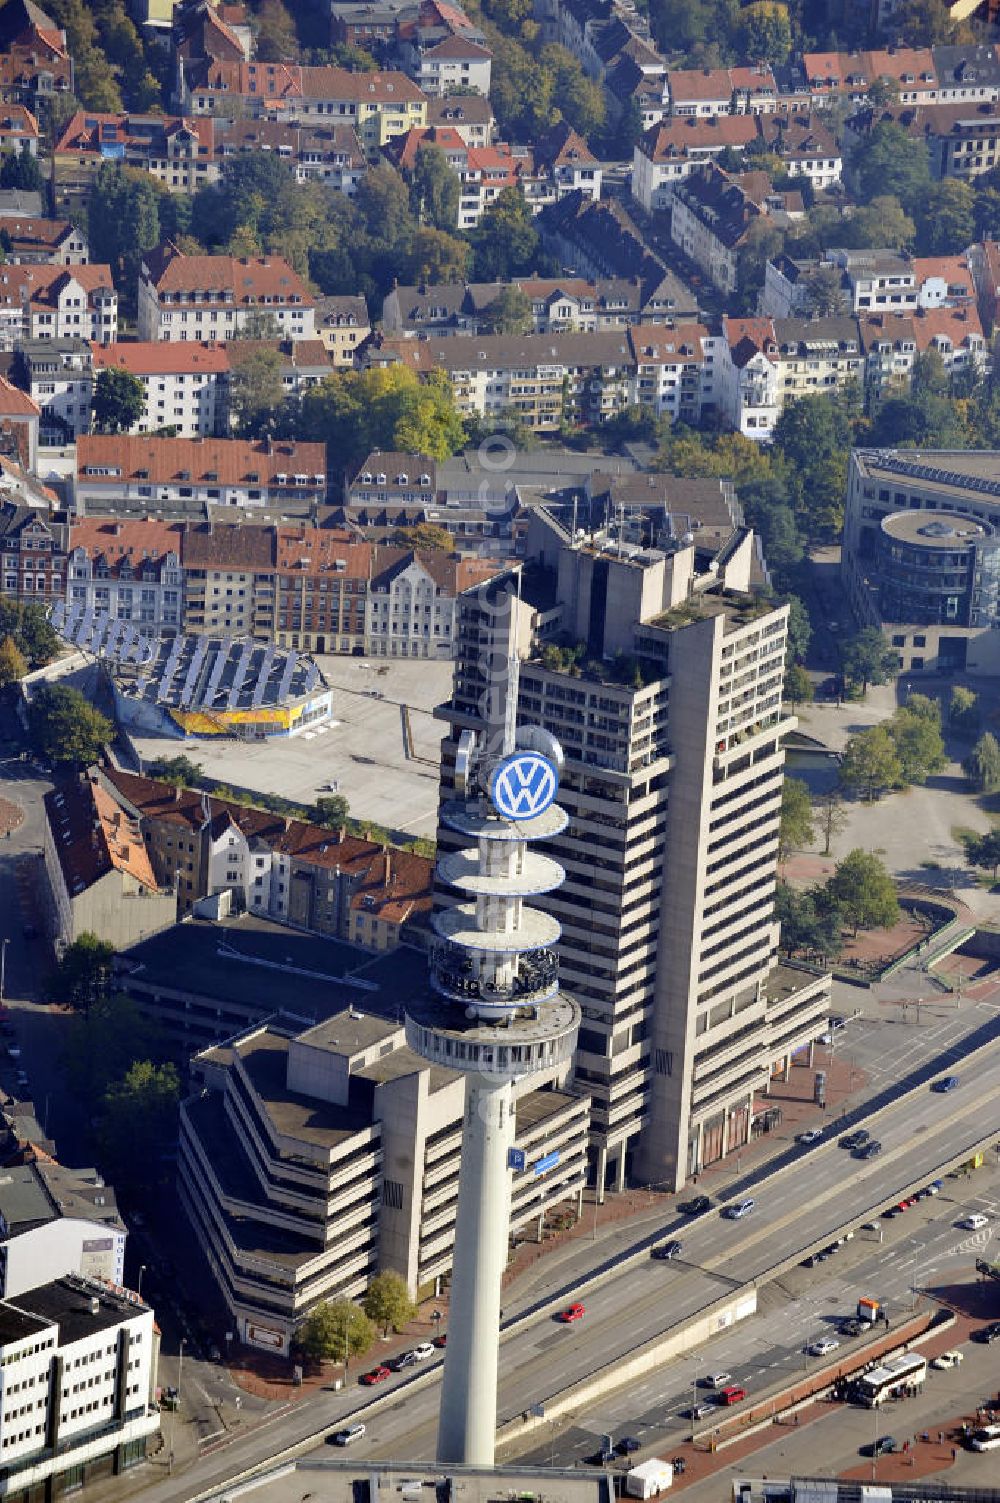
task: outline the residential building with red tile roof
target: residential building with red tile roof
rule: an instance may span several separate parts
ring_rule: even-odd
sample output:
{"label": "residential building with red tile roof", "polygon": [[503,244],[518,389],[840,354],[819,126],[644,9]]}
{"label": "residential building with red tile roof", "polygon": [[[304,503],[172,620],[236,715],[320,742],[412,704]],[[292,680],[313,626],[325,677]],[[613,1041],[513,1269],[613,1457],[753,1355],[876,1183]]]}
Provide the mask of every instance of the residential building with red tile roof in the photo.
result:
{"label": "residential building with red tile roof", "polygon": [[975,290],[969,254],[962,255],[931,257],[913,257],[913,264],[918,290],[918,307],[926,309],[958,305],[975,299]]}
{"label": "residential building with red tile roof", "polygon": [[275,531],[275,609],[274,638],[280,646],[309,651],[350,653],[363,646],[365,640],[366,602],[372,567],[371,546],[340,530],[305,526],[278,526]]}
{"label": "residential building with red tile roof", "polygon": [[0,349],[10,350],[27,340],[75,337],[107,343],[117,336],[118,300],[109,265],[78,264],[71,267],[55,265],[9,265],[0,267]]}
{"label": "residential building with red tile roof", "polygon": [[405,72],[353,72],[339,67],[260,62],[242,63],[180,60],[180,103],[186,115],[231,114],[235,108],[247,117],[281,119],[309,124],[327,123],[332,119],[355,129],[369,155],[375,153],[390,140],[410,128],[426,124],[427,95]]}
{"label": "residential building with red tile roof", "polygon": [[0,456],[0,593],[5,599],[48,606],[65,598],[66,578],[65,526],[51,520],[57,497],[39,486],[32,487],[26,471]]}
{"label": "residential building with red tile roof", "polygon": [[931,48],[899,48],[891,50],[862,51],[854,53],[832,52],[805,53],[801,62],[812,101],[817,104],[826,98],[839,96],[862,101],[873,84],[882,80],[898,87],[900,104],[929,104],[936,100],[938,88],[937,72]]}
{"label": "residential building with red tile roof", "polygon": [[188,524],[184,529],[180,550],[184,579],[184,629],[191,632],[271,640],[275,632],[275,528],[267,526],[208,522]]}
{"label": "residential building with red tile roof", "polygon": [[913,365],[918,356],[933,350],[939,355],[945,371],[950,375],[966,372],[976,376],[985,370],[990,355],[976,305],[968,300],[959,306],[919,309],[905,315],[881,314],[869,315],[860,320],[862,342],[865,354],[865,386],[868,403],[877,404],[888,396],[905,393],[909,388]]}
{"label": "residential building with red tile roof", "polygon": [[89,250],[86,235],[69,220],[13,214],[0,214],[0,244],[4,245],[8,264],[46,264],[67,266],[85,264],[89,261]]}
{"label": "residential building with red tile roof", "polygon": [[177,917],[187,915],[199,899],[228,888],[244,911],[294,925],[301,929],[383,950],[411,940],[413,931],[425,925],[432,906],[433,861],[386,847],[344,830],[292,819],[110,768],[99,775],[139,821],[160,883],[177,889]]}
{"label": "residential building with red tile roof", "polygon": [[172,889],[158,884],[139,822],[112,788],[93,771],[57,787],[44,796],[43,864],[51,898],[52,940],[63,946],[72,944],[86,932],[119,949],[170,926],[176,919],[176,900]]}
{"label": "residential building with red tile roof", "polygon": [[73,61],[68,48],[65,31],[55,26],[49,17],[36,6],[20,0],[9,0],[0,13],[0,99],[5,103],[19,103],[37,112],[41,100],[54,96],[72,96],[74,87]]}
{"label": "residential building with red tile roof", "polygon": [[629,329],[629,339],[636,370],[636,403],[650,410],[657,416],[696,425],[705,411],[714,409],[716,398],[715,388],[717,339],[706,326],[695,322],[685,322],[672,327],[655,324],[636,324]]}
{"label": "residential building with red tile roof", "polygon": [[8,105],[0,111],[0,155],[19,154],[25,151],[33,158],[37,158],[40,132],[38,122],[34,115],[25,105]]}
{"label": "residential building with red tile roof", "polygon": [[154,510],[173,517],[202,516],[209,503],[264,511],[270,505],[307,515],[326,498],[326,457],[324,444],[287,441],[83,435],[77,441],[76,469],[73,487],[73,507],[76,515],[141,514]]}
{"label": "residential building with red tile roof", "polygon": [[749,115],[718,115],[707,119],[695,118],[670,119],[650,128],[635,145],[633,153],[632,194],[648,213],[667,209],[671,204],[674,188],[697,168],[728,150],[741,152],[758,139],[757,117]]}
{"label": "residential building with red tile roof", "polygon": [[40,408],[28,393],[0,374],[0,451],[32,473],[37,469],[37,462],[40,424]]}
{"label": "residential building with red tile roof", "polygon": [[229,384],[231,365],[227,346],[215,341],[194,342],[138,341],[92,346],[92,366],[97,380],[102,370],[126,370],[143,382],[145,407],[142,415],[128,432],[139,435],[173,428],[179,438],[225,437],[229,422]]}
{"label": "residential building with red tile roof", "polygon": [[566,122],[562,121],[548,130],[532,146],[532,156],[536,172],[540,172],[550,182],[554,197],[558,198],[576,190],[595,201],[600,199],[603,172],[600,164],[583,137]]}
{"label": "residential building with red tile roof", "polygon": [[375,552],[366,603],[365,653],[374,656],[448,660],[457,655],[457,598],[461,592],[494,576],[502,567],[494,561],[461,557],[434,550],[411,551],[390,547],[378,547]]}
{"label": "residential building with red tile roof", "polygon": [[138,333],[143,340],[185,341],[228,338],[258,328],[262,338],[272,329],[277,336],[294,340],[315,338],[314,301],[298,275],[281,256],[237,257],[228,255],[186,255],[170,242],[144,255],[140,270],[138,300]]}
{"label": "residential building with red tile roof", "polygon": [[57,210],[74,213],[84,208],[95,175],[109,156],[148,173],[172,192],[191,194],[218,177],[211,121],[153,114],[101,113],[83,110],[76,113],[65,126],[53,149],[53,196]]}
{"label": "residential building with red tile roof", "polygon": [[227,159],[243,153],[269,151],[291,164],[298,182],[319,182],[350,197],[354,196],[367,168],[367,160],[360,140],[353,126],[336,123],[302,125],[282,120],[250,119],[233,120],[219,119],[214,121],[216,158],[220,165]]}
{"label": "residential building with red tile roof", "polygon": [[882,124],[898,124],[913,140],[925,146],[932,176],[936,179],[952,178],[969,182],[993,170],[1000,159],[1000,99],[994,98],[992,102],[894,105],[874,108],[863,104],[843,125],[844,150],[854,149],[867,138],[871,131]]}
{"label": "residential building with red tile roof", "polygon": [[150,634],[176,634],[183,624],[182,524],[147,518],[111,521],[95,516],[70,523],[66,542],[67,564],[66,602],[97,611],[107,611],[112,618],[129,621]]}

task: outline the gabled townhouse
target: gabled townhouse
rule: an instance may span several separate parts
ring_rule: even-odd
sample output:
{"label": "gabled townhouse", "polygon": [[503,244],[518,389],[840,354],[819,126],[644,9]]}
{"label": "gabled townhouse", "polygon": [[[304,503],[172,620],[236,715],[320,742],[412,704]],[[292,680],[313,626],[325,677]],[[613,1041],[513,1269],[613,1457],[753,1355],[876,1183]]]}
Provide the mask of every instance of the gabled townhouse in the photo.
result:
{"label": "gabled townhouse", "polygon": [[40,409],[39,442],[42,446],[59,447],[75,441],[79,434],[89,432],[91,424],[93,387],[93,345],[87,339],[72,336],[60,339],[26,340],[18,345],[16,364],[19,381]]}
{"label": "gabled townhouse", "polygon": [[633,155],[632,194],[648,213],[667,210],[671,204],[674,187],[698,167],[720,155],[724,151],[743,151],[758,138],[756,118],[746,115],[720,115],[705,119],[695,118],[670,119],[652,127],[635,145]]}
{"label": "gabled townhouse", "polygon": [[778,346],[773,320],[766,318],[739,318],[723,317],[722,322],[722,358],[716,375],[718,411],[732,429],[753,440],[768,440],[781,413],[783,405],[778,369]]}
{"label": "gabled townhouse", "polygon": [[636,404],[652,411],[656,417],[695,426],[704,417],[715,411],[718,337],[703,325],[693,322],[669,326],[638,324],[629,329],[629,337],[635,368]]}
{"label": "gabled townhouse", "polygon": [[180,522],[168,523],[148,518],[109,522],[96,516],[72,522],[68,527],[66,601],[93,611],[106,611],[114,619],[133,622],[150,633],[172,635],[181,631],[183,620],[183,577],[181,559],[183,528]]}
{"label": "gabled townhouse", "polygon": [[492,143],[496,130],[495,119],[492,106],[488,99],[475,95],[450,95],[445,97],[429,98],[426,105],[426,124],[430,127],[450,127],[456,130],[467,146],[483,146]]}
{"label": "gabled townhouse", "polygon": [[[663,285],[650,289],[638,279],[567,277],[557,278],[521,278],[517,284],[530,300],[534,332],[601,330],[694,317],[697,312],[696,298],[674,277],[669,288]],[[496,282],[426,286],[397,286],[384,298],[381,323],[386,335],[452,334],[489,332],[489,308],[507,284]]]}
{"label": "gabled townhouse", "polygon": [[489,206],[505,188],[516,185],[521,171],[521,159],[515,155],[508,143],[500,142],[483,147],[467,147],[458,132],[449,127],[412,128],[386,147],[386,154],[404,173],[413,174],[421,149],[438,149],[461,182],[458,212],[458,229],[473,228]]}
{"label": "gabled townhouse", "polygon": [[54,339],[76,337],[107,343],[117,337],[118,301],[109,266],[100,264],[87,264],[70,267],[38,265],[0,267],[0,349],[10,351],[25,340]]}
{"label": "gabled townhouse", "polygon": [[426,0],[421,6],[421,20],[403,25],[398,29],[399,47],[405,71],[428,97],[443,97],[462,86],[488,96],[490,87],[492,55],[481,32],[467,21],[461,29],[423,24],[423,17],[430,12],[447,12],[456,9],[435,0]]}
{"label": "gabled townhouse", "polygon": [[354,128],[370,156],[375,154],[395,136],[426,123],[427,95],[403,71],[357,73],[338,67],[259,62],[239,63],[198,60],[188,63],[180,62],[180,100],[184,115],[243,115],[250,118],[282,119],[307,124],[342,124]]}
{"label": "gabled townhouse", "polygon": [[756,115],[766,115],[778,109],[781,104],[776,78],[770,66],[763,61],[731,67],[728,71],[732,88],[732,108],[734,113],[748,113]]}
{"label": "gabled townhouse", "polygon": [[485,560],[460,557],[433,550],[418,552],[389,548],[376,548],[366,598],[365,625],[365,654],[374,657],[402,657],[447,660],[457,655],[457,598],[462,592],[486,581],[498,571],[498,564]]}
{"label": "gabled townhouse", "polygon": [[200,341],[230,338],[237,334],[255,332],[266,338],[271,327],[282,337],[294,340],[315,338],[314,303],[297,273],[280,256],[240,257],[225,255],[186,255],[169,243],[145,254],[141,264],[138,293],[138,333],[146,341]]}
{"label": "gabled townhouse", "polygon": [[170,342],[153,340],[92,346],[92,361],[95,383],[103,370],[125,370],[142,381],[145,401],[144,413],[128,432],[135,434],[146,434],[173,429],[180,438],[224,436],[228,429],[228,395],[231,364],[227,348],[219,342]]}
{"label": "gabled townhouse", "polygon": [[332,372],[332,359],[323,341],[318,338],[307,340],[288,341],[268,340],[239,340],[230,342],[225,348],[230,367],[230,379],[237,377],[245,361],[265,350],[276,354],[280,363],[279,372],[283,390],[288,398],[297,399],[309,387],[317,385]]}
{"label": "gabled townhouse", "polygon": [[957,306],[919,309],[907,315],[880,314],[869,315],[861,319],[861,336],[865,359],[865,396],[869,408],[874,408],[887,398],[908,391],[914,362],[918,356],[933,350],[939,355],[945,370],[951,377],[965,372],[977,377],[987,368],[989,350],[975,304],[968,300]]}
{"label": "gabled townhouse", "polygon": [[863,313],[873,309],[896,312],[956,305],[975,298],[971,253],[967,256],[915,258],[893,251],[874,250],[861,252],[832,250],[819,260],[795,259],[782,252],[766,264],[764,287],[760,299],[760,313],[775,317],[806,316],[812,312],[810,287],[814,274],[821,269],[834,269],[840,273],[842,312]]}
{"label": "gabled townhouse", "polygon": [[345,502],[351,506],[384,507],[394,512],[415,510],[422,513],[437,500],[437,466],[434,458],[410,452],[373,450],[345,486]]}
{"label": "gabled townhouse", "polygon": [[26,153],[33,158],[38,158],[39,140],[40,132],[38,122],[30,110],[25,105],[11,104],[0,110],[0,159],[9,155],[19,155]]}
{"label": "gabled townhouse", "polygon": [[112,159],[145,171],[170,191],[189,195],[218,178],[211,121],[158,115],[114,114],[79,111],[68,121],[52,150],[52,190],[55,206],[62,212],[84,210],[93,179],[104,162]]}
{"label": "gabled townhouse", "polygon": [[843,167],[842,151],[833,132],[812,112],[778,112],[759,115],[758,122],[759,139],[766,149],[780,159],[785,169],[791,176],[807,178],[815,191],[821,192],[841,182]]}
{"label": "gabled townhouse", "polygon": [[81,435],[77,442],[76,469],[73,484],[73,509],[77,516],[127,515],[202,516],[207,505],[240,507],[263,511],[272,505],[287,514],[308,515],[326,499],[325,445],[286,441]]}
{"label": "gabled townhouse", "polygon": [[0,13],[0,101],[25,105],[37,115],[41,102],[54,97],[72,96],[74,87],[73,61],[67,43],[66,33],[32,0],[9,0]]}
{"label": "gabled townhouse", "polygon": [[173,28],[172,42],[176,58],[211,58],[230,61],[248,61],[252,54],[253,36],[246,11],[242,6],[218,6],[211,0],[200,0],[199,4],[175,6],[171,1]]}
{"label": "gabled townhouse", "polygon": [[382,56],[390,49],[395,40],[398,25],[404,20],[415,20],[419,11],[419,0],[330,0],[331,46],[346,45],[358,47],[377,56]]}
{"label": "gabled townhouse", "polygon": [[822,394],[856,385],[860,394],[864,381],[864,363],[857,318],[845,315],[821,317],[805,320],[797,318],[774,319],[773,326],[777,349],[779,392],[783,405],[807,395]]}
{"label": "gabled townhouse", "polygon": [[731,114],[733,88],[728,69],[706,69],[670,69],[667,74],[670,114],[675,118],[709,118]]}
{"label": "gabled townhouse", "polygon": [[603,422],[634,403],[634,364],[626,330],[600,332],[529,334],[523,336],[487,335],[458,339],[452,337],[372,342],[362,357],[367,366],[405,365],[421,374],[443,369],[451,379],[456,408],[464,416],[490,417],[512,413],[535,431],[554,431],[565,421],[591,424]]}
{"label": "gabled townhouse", "polygon": [[89,250],[86,236],[69,220],[17,215],[0,214],[0,243],[8,263],[21,265],[42,264],[66,266],[86,264],[89,260]]}
{"label": "gabled townhouse", "polygon": [[533,146],[532,154],[535,170],[550,184],[555,198],[561,198],[578,189],[583,196],[598,201],[601,195],[602,170],[600,164],[582,137],[564,121],[548,129]]}
{"label": "gabled townhouse", "polygon": [[333,366],[340,368],[353,366],[358,349],[371,334],[371,322],[365,298],[359,294],[353,295],[324,295],[316,300],[315,319],[316,335],[328,353]]}
{"label": "gabled townhouse", "polygon": [[245,153],[269,152],[290,164],[298,182],[319,182],[349,197],[353,196],[369,165],[354,127],[337,123],[303,126],[287,122],[256,119],[216,120],[214,121],[216,159],[220,164],[229,158]]}
{"label": "gabled townhouse", "polygon": [[273,636],[279,646],[319,653],[362,651],[365,638],[366,600],[372,565],[371,546],[338,530],[306,526],[279,526],[275,528],[275,617]]}
{"label": "gabled townhouse", "polygon": [[691,261],[698,265],[721,291],[730,295],[736,290],[739,252],[753,223],[761,217],[762,211],[741,185],[715,164],[711,163],[697,169],[674,187],[671,221],[671,238]]}
{"label": "gabled townhouse", "polygon": [[616,119],[635,110],[644,132],[669,116],[669,90],[666,67],[662,60],[657,71],[648,73],[633,57],[621,56],[605,79],[605,95],[609,111]]}
{"label": "gabled townhouse", "polygon": [[5,599],[48,606],[66,598],[66,527],[52,520],[51,506],[56,499],[51,492],[39,494],[36,502],[27,486],[10,496],[8,489],[9,462],[0,459],[0,590]]}
{"label": "gabled townhouse", "polygon": [[888,50],[876,50],[853,53],[823,52],[804,53],[802,63],[806,83],[813,105],[830,98],[841,98],[862,102],[873,84],[882,81],[897,87],[900,104],[927,104],[936,101],[938,90],[937,70],[931,49],[901,47]]}
{"label": "gabled townhouse", "polygon": [[273,527],[205,522],[186,525],[181,540],[181,558],[184,580],[184,632],[273,640],[275,632],[275,533]]}
{"label": "gabled townhouse", "polygon": [[27,392],[0,375],[0,451],[30,472],[34,472],[37,467],[40,420],[40,408]]}

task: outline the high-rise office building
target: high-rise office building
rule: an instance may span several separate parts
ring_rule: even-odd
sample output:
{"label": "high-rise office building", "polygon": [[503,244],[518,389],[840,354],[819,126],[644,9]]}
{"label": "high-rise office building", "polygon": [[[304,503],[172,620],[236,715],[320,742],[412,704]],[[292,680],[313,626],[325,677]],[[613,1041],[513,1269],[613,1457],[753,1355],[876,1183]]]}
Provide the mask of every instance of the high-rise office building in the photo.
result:
{"label": "high-rise office building", "polygon": [[[531,522],[526,565],[463,595],[458,616],[459,649],[452,700],[437,712],[451,726],[442,746],[441,804],[453,800],[461,736],[514,714],[517,725],[538,724],[558,739],[565,757],[558,795],[570,822],[547,846],[567,873],[563,886],[534,900],[562,925],[558,948],[562,986],[582,1007],[575,1079],[592,1097],[590,1153],[598,1187],[632,1178],[677,1188],[702,1167],[745,1144],[755,1128],[755,1094],[824,1028],[830,981],[779,963],[774,904],[785,734],[795,725],[781,704],[788,611],[752,592],[763,579],[753,537],[723,506],[718,517],[706,516],[703,496],[698,519],[663,515],[573,540],[542,511]],[[440,850],[456,849],[456,838],[442,819]],[[442,887],[437,901],[455,903],[458,893]],[[516,706],[501,703],[515,684]]]}

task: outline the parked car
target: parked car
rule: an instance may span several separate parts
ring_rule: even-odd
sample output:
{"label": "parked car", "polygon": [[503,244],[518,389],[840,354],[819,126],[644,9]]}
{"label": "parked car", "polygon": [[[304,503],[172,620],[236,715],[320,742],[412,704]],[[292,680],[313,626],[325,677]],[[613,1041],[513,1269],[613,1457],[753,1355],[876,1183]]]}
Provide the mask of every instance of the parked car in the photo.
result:
{"label": "parked car", "polygon": [[712,1203],[709,1197],[703,1194],[699,1194],[689,1201],[679,1204],[678,1209],[683,1213],[689,1215],[695,1215],[700,1214],[710,1209]]}
{"label": "parked car", "polygon": [[943,1180],[937,1179],[926,1186],[928,1195],[933,1196],[938,1195],[943,1187]]}
{"label": "parked car", "polygon": [[616,1452],[611,1447],[601,1447],[597,1451],[586,1458],[588,1464],[600,1466],[609,1464],[616,1459]]}
{"label": "parked car", "polygon": [[861,1448],[861,1453],[875,1457],[885,1454],[894,1454],[898,1448],[894,1437],[888,1435],[879,1437],[867,1446]]}
{"label": "parked car", "polygon": [[959,1078],[954,1075],[948,1075],[932,1083],[931,1089],[935,1092],[940,1093],[948,1093],[959,1086]]}
{"label": "parked car", "polygon": [[397,1372],[403,1371],[417,1364],[419,1360],[416,1356],[413,1351],[406,1351],[390,1359],[388,1365],[392,1371]]}
{"label": "parked car", "polygon": [[839,1328],[842,1336],[851,1338],[859,1336],[868,1329],[867,1324],[854,1317],[849,1317],[842,1321]]}
{"label": "parked car", "polygon": [[664,1243],[656,1246],[652,1250],[652,1258],[660,1260],[668,1260],[676,1257],[680,1255],[682,1251],[682,1243],[674,1238]]}
{"label": "parked car", "polygon": [[556,1320],[562,1323],[571,1323],[582,1319],[586,1315],[584,1303],[576,1302],[557,1314]]}
{"label": "parked car", "polygon": [[389,1367],[383,1364],[381,1364],[368,1372],[363,1374],[359,1380],[362,1385],[371,1386],[385,1381],[391,1377],[391,1371]]}
{"label": "parked car", "polygon": [[931,1360],[930,1367],[939,1370],[949,1370],[958,1366],[964,1360],[963,1353],[957,1349],[953,1349],[940,1354]]}
{"label": "parked car", "polygon": [[447,1345],[447,1333],[442,1333],[434,1338],[433,1345],[435,1348],[444,1349]]}
{"label": "parked car", "polygon": [[800,1145],[807,1146],[819,1141],[824,1135],[822,1129],[809,1129],[797,1135],[796,1140]]}
{"label": "parked car", "polygon": [[330,1443],[343,1447],[347,1446],[364,1437],[366,1430],[365,1424],[359,1422],[350,1425],[333,1433],[328,1439]]}
{"label": "parked car", "polygon": [[423,1342],[412,1348],[412,1355],[419,1361],[426,1360],[434,1355],[434,1345],[430,1342]]}
{"label": "parked car", "polygon": [[712,1412],[711,1406],[707,1404],[695,1403],[687,1408],[685,1412],[685,1417],[692,1420],[699,1420]]}

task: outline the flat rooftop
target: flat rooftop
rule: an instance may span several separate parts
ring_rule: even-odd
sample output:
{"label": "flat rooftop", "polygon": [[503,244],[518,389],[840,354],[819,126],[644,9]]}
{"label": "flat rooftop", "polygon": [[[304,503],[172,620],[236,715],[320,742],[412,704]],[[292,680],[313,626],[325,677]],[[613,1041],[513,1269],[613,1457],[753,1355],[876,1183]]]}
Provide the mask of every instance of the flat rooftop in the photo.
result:
{"label": "flat rooftop", "polygon": [[233,1046],[254,1089],[279,1134],[325,1150],[331,1149],[371,1126],[371,1089],[357,1077],[351,1076],[349,1103],[342,1106],[290,1091],[286,1085],[289,1037],[265,1028]]}
{"label": "flat rooftop", "polygon": [[366,1013],[357,1006],[324,1020],[296,1036],[298,1041],[321,1049],[333,1049],[341,1055],[354,1055],[362,1052],[402,1031],[401,1025],[383,1017]]}
{"label": "flat rooftop", "polygon": [[400,1006],[413,992],[426,988],[426,956],[407,946],[381,955],[319,935],[303,933],[263,918],[244,915],[215,923],[193,917],[145,939],[120,954],[118,965],[126,972],[135,966],[138,981],[209,1000],[259,1007],[260,1019],[282,1013],[303,1027],[322,1022],[354,1005],[358,1011],[396,1021]]}
{"label": "flat rooftop", "polygon": [[861,472],[874,476],[883,475],[906,477],[945,491],[968,489],[1000,498],[1000,451],[971,451],[854,450]]}
{"label": "flat rooftop", "polygon": [[[0,1330],[10,1311],[16,1316],[34,1318],[35,1325],[24,1330],[23,1334],[54,1324],[59,1328],[59,1345],[64,1346],[101,1331],[116,1327],[124,1321],[144,1313],[149,1307],[115,1294],[108,1288],[94,1281],[68,1276],[29,1291],[13,1301],[0,1304]],[[2,1340],[20,1339],[4,1334]],[[97,1298],[97,1310],[92,1309],[92,1301]]]}
{"label": "flat rooftop", "polygon": [[700,620],[721,616],[734,628],[746,626],[780,608],[763,598],[728,590],[709,589],[691,595],[680,605],[658,615],[643,623],[666,630],[678,629]]}
{"label": "flat rooftop", "polygon": [[323,1460],[300,1459],[289,1466],[254,1476],[241,1486],[229,1484],[205,1499],[205,1503],[251,1499],[253,1503],[297,1503],[310,1494],[326,1503],[405,1503],[451,1503],[508,1503],[511,1498],[548,1503],[613,1503],[613,1477],[578,1470],[500,1466],[494,1469],[454,1466],[445,1469],[420,1463],[374,1463],[368,1466],[347,1460]]}
{"label": "flat rooftop", "polygon": [[943,514],[939,511],[918,510],[897,512],[885,518],[881,525],[884,533],[896,540],[917,547],[938,550],[952,550],[965,548],[975,541],[989,535],[985,527],[972,518],[956,514]]}

